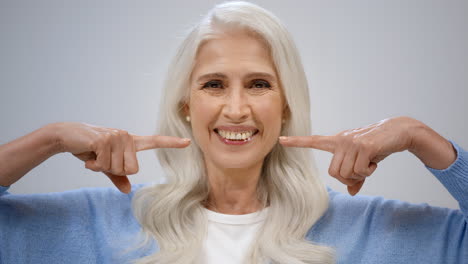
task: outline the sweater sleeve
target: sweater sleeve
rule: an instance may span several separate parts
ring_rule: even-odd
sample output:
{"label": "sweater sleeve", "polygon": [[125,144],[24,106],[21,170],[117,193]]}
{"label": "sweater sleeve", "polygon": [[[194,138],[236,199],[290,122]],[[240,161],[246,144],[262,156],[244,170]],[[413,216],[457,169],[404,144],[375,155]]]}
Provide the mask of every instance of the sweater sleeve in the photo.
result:
{"label": "sweater sleeve", "polygon": [[465,217],[465,221],[468,221],[468,152],[463,149],[457,144],[451,140],[449,140],[452,144],[457,153],[457,158],[448,168],[441,170],[434,169],[427,166],[425,166],[446,188],[453,197],[457,200],[461,210]]}
{"label": "sweater sleeve", "polygon": [[10,186],[4,186],[0,185],[0,196],[5,195],[3,194],[8,194],[8,192],[7,192]]}
{"label": "sweater sleeve", "polygon": [[125,259],[136,257],[142,252],[131,253],[125,256],[118,255],[132,245],[140,226],[134,218],[131,207],[131,200],[136,190],[144,185],[140,184],[132,186],[132,192],[128,194],[122,194],[115,188],[83,188],[69,191],[38,194],[12,194],[7,191],[9,187],[0,187],[0,263],[126,263]]}
{"label": "sweater sleeve", "polygon": [[461,209],[451,209],[428,205],[427,203],[414,204],[402,201],[387,199],[380,197],[361,195],[352,196],[334,191],[328,188],[330,199],[329,207],[325,214],[316,222],[307,235],[308,239],[335,248],[338,258],[337,264],[346,263],[452,263],[468,263],[468,210],[468,153],[458,145],[451,141],[457,152],[457,158],[449,167],[443,170],[438,170],[427,167],[442,183],[459,203]]}

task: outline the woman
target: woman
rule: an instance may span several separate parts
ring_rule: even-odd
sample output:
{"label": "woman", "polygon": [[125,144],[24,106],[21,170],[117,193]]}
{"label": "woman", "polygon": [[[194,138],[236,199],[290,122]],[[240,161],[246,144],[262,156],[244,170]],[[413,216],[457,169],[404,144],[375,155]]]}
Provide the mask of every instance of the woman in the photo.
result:
{"label": "woman", "polygon": [[[69,152],[86,162],[87,169],[104,172],[125,195],[106,189],[82,189],[70,192],[41,195],[10,195],[4,186],[0,201],[1,257],[3,262],[123,263],[125,259],[136,259],[136,263],[330,263],[410,263],[414,262],[459,263],[468,261],[468,243],[466,225],[468,202],[468,153],[453,142],[448,141],[420,121],[407,117],[390,118],[365,127],[344,131],[332,136],[311,136],[307,82],[297,51],[288,33],[275,16],[258,6],[243,2],[231,2],[216,6],[190,33],[181,46],[169,70],[162,108],[158,134],[167,136],[136,136],[125,131],[77,123],[61,123],[51,124],[1,147],[0,154],[3,169],[0,175],[0,185],[9,186],[34,167],[56,153]],[[348,186],[350,194],[355,195],[380,161],[392,153],[408,150],[419,158],[449,190],[460,203],[462,211],[418,205],[361,196],[351,197],[325,188],[317,173],[308,148],[316,148],[334,153],[329,174]],[[158,158],[168,178],[165,184],[131,187],[126,176],[138,172],[138,166],[135,151],[158,147]],[[143,244],[151,246],[143,251],[134,251],[130,240],[141,229]],[[119,254],[129,246],[131,255]]]}

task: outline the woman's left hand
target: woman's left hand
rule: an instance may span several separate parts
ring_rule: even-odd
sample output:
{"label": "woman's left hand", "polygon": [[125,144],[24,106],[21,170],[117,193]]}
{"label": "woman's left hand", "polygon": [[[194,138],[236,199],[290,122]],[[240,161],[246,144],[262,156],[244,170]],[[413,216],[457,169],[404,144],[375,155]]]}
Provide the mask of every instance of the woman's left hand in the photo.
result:
{"label": "woman's left hand", "polygon": [[318,135],[306,136],[298,136],[280,137],[279,143],[288,147],[308,147],[327,151],[334,154],[331,164],[328,171],[330,175],[346,185],[350,194],[355,195],[361,188],[364,183],[365,179],[373,173],[377,167],[377,163],[381,161],[393,153],[407,150],[411,151],[415,149],[415,142],[423,142],[415,139],[421,127],[425,126],[423,123],[413,118],[402,116],[382,120],[374,124],[359,128],[344,131],[332,136],[322,136]]}

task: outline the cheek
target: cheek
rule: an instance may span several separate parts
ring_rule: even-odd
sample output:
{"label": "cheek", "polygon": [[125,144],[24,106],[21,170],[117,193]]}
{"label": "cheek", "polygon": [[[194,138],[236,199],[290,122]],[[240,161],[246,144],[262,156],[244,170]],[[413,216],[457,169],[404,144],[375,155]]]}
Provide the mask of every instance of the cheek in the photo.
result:
{"label": "cheek", "polygon": [[282,102],[279,98],[275,98],[273,99],[260,101],[257,105],[257,114],[261,114],[263,116],[267,119],[272,120],[281,120],[282,116]]}
{"label": "cheek", "polygon": [[275,139],[270,139],[274,141],[279,135],[281,131],[282,109],[282,100],[276,98],[272,100],[266,100],[258,103],[256,108],[257,116],[263,124],[264,128],[264,134],[268,139],[273,138]]}
{"label": "cheek", "polygon": [[191,111],[190,111],[192,126],[193,133],[195,137],[202,137],[203,133],[207,132],[210,126],[210,122],[213,122],[214,117],[217,113],[216,106],[212,99],[210,100],[205,97],[201,96],[194,96],[191,105]]}
{"label": "cheek", "polygon": [[210,109],[211,105],[209,104],[209,100],[204,96],[200,95],[196,93],[191,95],[191,103],[190,105],[192,118],[198,121],[197,124],[200,120],[199,119],[204,117],[205,114],[210,112]]}

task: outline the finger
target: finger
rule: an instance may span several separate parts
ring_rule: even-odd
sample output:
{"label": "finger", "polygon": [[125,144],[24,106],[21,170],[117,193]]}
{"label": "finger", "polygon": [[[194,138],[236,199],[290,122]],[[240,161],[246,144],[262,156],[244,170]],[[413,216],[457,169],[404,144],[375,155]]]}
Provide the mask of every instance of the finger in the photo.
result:
{"label": "finger", "polygon": [[359,180],[350,178],[344,178],[339,174],[340,168],[339,169],[340,164],[342,161],[344,156],[343,152],[339,152],[334,155],[330,166],[329,171],[330,176],[334,177],[342,183],[346,185],[352,185],[356,184]]}
{"label": "finger", "polygon": [[335,142],[336,136],[329,136],[313,135],[311,136],[291,136],[285,137],[283,136],[279,138],[279,143],[285,146],[290,147],[306,147],[313,148],[326,151],[333,153],[335,152],[336,140]]}
{"label": "finger", "polygon": [[359,151],[354,168],[354,172],[361,175],[366,176],[366,177],[371,175],[375,169],[376,167],[376,163],[371,163],[369,157],[369,153],[365,150],[363,149]]}
{"label": "finger", "polygon": [[99,168],[100,166],[101,171],[109,171],[111,168],[111,144],[110,144],[107,142],[106,142],[96,151],[97,153],[97,158],[95,162],[94,162]]}
{"label": "finger", "polygon": [[177,137],[169,136],[161,136],[157,135],[149,136],[142,136],[132,135],[135,145],[136,151],[140,151],[145,150],[157,148],[182,148],[187,147],[190,143],[190,139],[181,138]]}
{"label": "finger", "polygon": [[85,161],[85,168],[88,169],[92,170],[93,171],[98,172],[102,171],[100,167],[96,165],[95,160],[87,160],[89,161]]}
{"label": "finger", "polygon": [[86,152],[85,152],[78,154],[72,154],[76,157],[83,161],[94,160],[96,159],[96,154],[94,152],[90,151]]}
{"label": "finger", "polygon": [[345,185],[350,186],[352,186],[356,184],[360,181],[362,180],[360,179],[348,178],[344,178],[340,176],[336,176],[336,178],[334,175],[334,179],[335,178]]}
{"label": "finger", "polygon": [[345,155],[342,162],[340,169],[340,175],[344,178],[352,178],[354,171],[355,161],[357,157],[358,153],[357,154],[357,149],[353,146]]}
{"label": "finger", "polygon": [[336,152],[333,156],[328,172],[330,176],[335,177],[340,176],[340,168],[342,161],[344,157],[344,152],[342,151]]}
{"label": "finger", "polygon": [[124,150],[126,142],[125,141],[125,136],[116,135],[113,139],[111,149],[112,147],[111,158],[111,168],[110,172],[113,174],[121,176],[125,176],[124,165]]}
{"label": "finger", "polygon": [[137,158],[135,148],[135,144],[133,138],[129,135],[128,134],[124,151],[124,166],[125,174],[127,175],[132,174],[136,174],[139,170]]}
{"label": "finger", "polygon": [[118,189],[122,192],[127,194],[131,192],[131,185],[127,177],[125,176],[121,176],[112,174],[112,173],[105,172],[103,173],[109,177],[109,178]]}
{"label": "finger", "polygon": [[363,180],[358,182],[354,185],[350,186],[348,184],[347,188],[348,192],[351,196],[357,195],[356,194],[359,192],[363,185],[365,181],[365,177]]}

